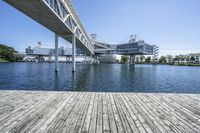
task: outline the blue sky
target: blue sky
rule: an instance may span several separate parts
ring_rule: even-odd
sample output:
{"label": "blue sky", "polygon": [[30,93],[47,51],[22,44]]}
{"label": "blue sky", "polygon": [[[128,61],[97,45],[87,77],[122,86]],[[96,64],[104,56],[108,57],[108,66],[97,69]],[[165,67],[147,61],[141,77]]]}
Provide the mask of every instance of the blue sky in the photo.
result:
{"label": "blue sky", "polygon": [[[193,52],[200,52],[200,0],[72,0],[73,3],[88,34],[95,33],[97,34],[107,42],[112,43],[118,43],[131,34],[137,34],[138,38],[144,40],[148,43],[153,44],[157,44],[160,48],[160,55],[173,54],[185,54]],[[29,45],[34,46],[39,40],[50,47],[54,47],[54,34],[47,29],[2,1],[0,1],[0,43],[8,44],[19,51],[23,51]],[[60,45],[62,46],[66,44],[65,40],[60,39]]]}

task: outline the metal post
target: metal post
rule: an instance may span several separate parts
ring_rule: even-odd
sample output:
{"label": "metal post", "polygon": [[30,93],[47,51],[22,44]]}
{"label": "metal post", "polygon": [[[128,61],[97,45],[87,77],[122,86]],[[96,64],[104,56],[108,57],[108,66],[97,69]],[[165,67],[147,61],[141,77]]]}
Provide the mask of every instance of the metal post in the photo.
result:
{"label": "metal post", "polygon": [[85,59],[84,63],[86,64],[86,52],[85,54],[85,58],[84,61]]}
{"label": "metal post", "polygon": [[130,59],[129,63],[131,64],[135,64],[135,55],[130,55]]}
{"label": "metal post", "polygon": [[74,34],[72,37],[72,72],[75,72],[76,68],[76,63],[75,65],[76,61],[75,59],[76,53],[76,38]]}
{"label": "metal post", "polygon": [[59,35],[55,34],[55,72],[58,72],[59,68],[58,67],[58,36]]}
{"label": "metal post", "polygon": [[92,55],[91,53],[90,58],[91,58],[90,62],[92,65]]}

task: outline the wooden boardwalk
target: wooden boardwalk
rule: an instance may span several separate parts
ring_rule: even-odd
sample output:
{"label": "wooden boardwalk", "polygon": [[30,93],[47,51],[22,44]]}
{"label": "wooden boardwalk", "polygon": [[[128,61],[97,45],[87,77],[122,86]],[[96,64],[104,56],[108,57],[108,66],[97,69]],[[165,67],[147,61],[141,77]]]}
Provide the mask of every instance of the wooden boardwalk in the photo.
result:
{"label": "wooden boardwalk", "polygon": [[130,133],[151,133],[170,132],[189,133],[196,132],[200,133],[200,94],[166,94],[144,93],[106,93],[84,92],[61,92],[39,91],[0,91],[0,132],[3,133],[7,132],[20,133],[26,132],[35,133],[55,133],[59,132],[64,133],[76,133],[80,132],[85,133],[100,133],[104,132],[121,133],[125,132]]}

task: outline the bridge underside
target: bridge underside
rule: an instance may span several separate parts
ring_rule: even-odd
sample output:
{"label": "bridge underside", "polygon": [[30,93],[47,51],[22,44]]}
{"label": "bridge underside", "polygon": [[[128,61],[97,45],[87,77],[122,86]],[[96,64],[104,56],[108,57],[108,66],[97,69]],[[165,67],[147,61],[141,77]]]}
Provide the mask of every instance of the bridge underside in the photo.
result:
{"label": "bridge underside", "polygon": [[[57,34],[65,39],[69,42],[72,43],[72,37],[74,33],[68,27],[59,17],[44,1],[40,0],[5,0],[5,1],[17,9],[22,12],[26,15],[30,17],[34,20],[46,27],[53,32]],[[77,37],[76,39],[76,46],[81,49],[88,54],[94,51],[89,50]]]}

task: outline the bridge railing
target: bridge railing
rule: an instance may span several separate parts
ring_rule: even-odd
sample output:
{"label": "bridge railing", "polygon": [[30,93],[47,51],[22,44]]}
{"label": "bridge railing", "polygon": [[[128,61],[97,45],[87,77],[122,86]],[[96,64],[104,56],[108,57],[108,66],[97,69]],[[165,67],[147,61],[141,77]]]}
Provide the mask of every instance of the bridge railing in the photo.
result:
{"label": "bridge railing", "polygon": [[53,10],[68,27],[71,31],[71,32],[75,34],[78,39],[89,49],[92,51],[93,51],[93,47],[92,46],[89,38],[78,16],[71,2],[71,0],[44,0],[44,2],[50,6]]}

